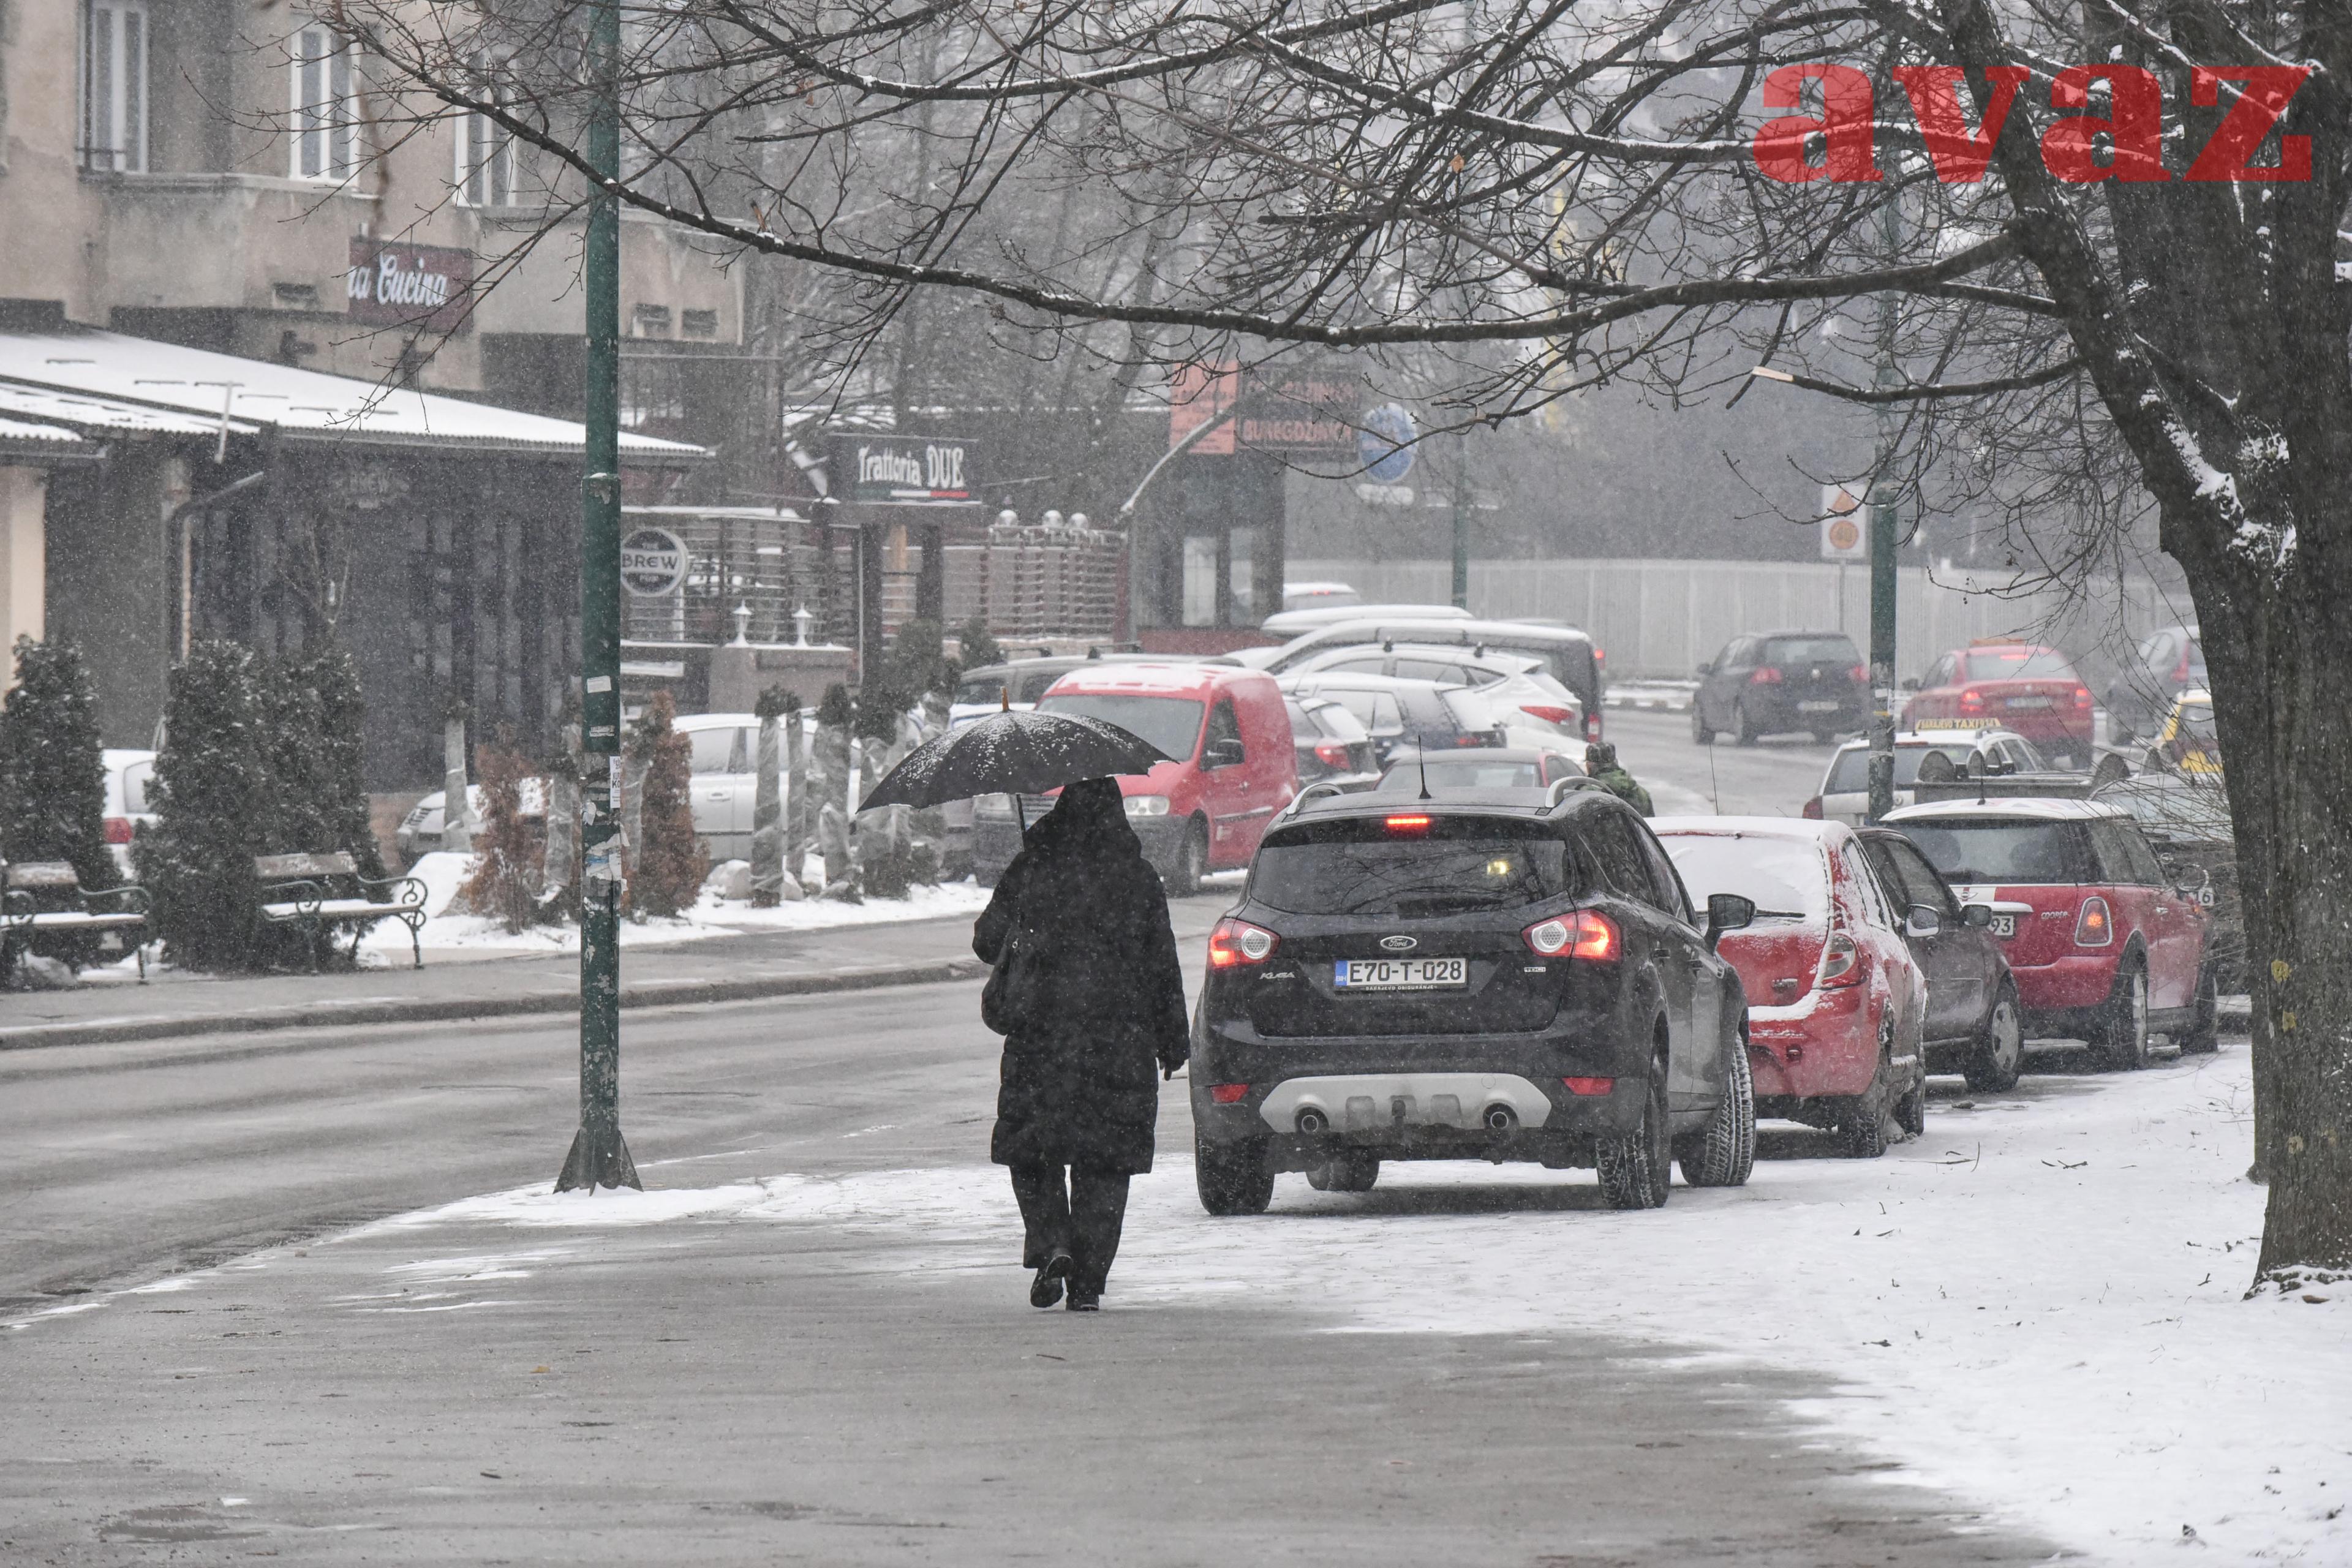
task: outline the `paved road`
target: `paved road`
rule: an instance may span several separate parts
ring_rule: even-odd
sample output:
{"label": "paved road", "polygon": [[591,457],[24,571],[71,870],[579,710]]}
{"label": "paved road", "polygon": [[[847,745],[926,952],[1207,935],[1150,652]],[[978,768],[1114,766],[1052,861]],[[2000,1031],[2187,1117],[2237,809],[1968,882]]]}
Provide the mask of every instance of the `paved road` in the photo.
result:
{"label": "paved road", "polygon": [[1835,747],[1816,745],[1808,736],[1776,737],[1745,748],[1726,739],[1704,749],[1692,742],[1687,714],[1613,709],[1606,714],[1606,731],[1628,766],[1653,793],[1660,814],[1720,809],[1724,813],[1795,816],[1817,790]]}

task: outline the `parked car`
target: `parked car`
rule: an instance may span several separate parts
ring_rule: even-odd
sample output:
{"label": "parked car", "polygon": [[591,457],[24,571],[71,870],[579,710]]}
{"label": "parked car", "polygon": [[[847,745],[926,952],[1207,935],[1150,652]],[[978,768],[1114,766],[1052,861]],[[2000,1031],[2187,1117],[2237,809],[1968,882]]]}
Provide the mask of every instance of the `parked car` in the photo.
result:
{"label": "parked car", "polygon": [[1584,777],[1584,769],[1565,752],[1545,749],[1505,747],[1500,748],[1429,752],[1415,748],[1401,748],[1391,754],[1378,786],[1382,793],[1417,795],[1424,784],[1433,793],[1518,789],[1546,792],[1559,780]]}
{"label": "parked car", "polygon": [[1369,788],[1378,780],[1378,771],[1370,738],[1364,727],[1346,707],[1331,698],[1284,698],[1290,722],[1299,784],[1330,783],[1348,789]]}
{"label": "parked car", "polygon": [[1760,1116],[1789,1118],[1832,1130],[1851,1156],[1871,1159],[1885,1152],[1889,1120],[1908,1134],[1923,1131],[1926,1105],[1922,1041],[1927,1005],[1927,983],[1903,933],[1904,917],[1890,906],[1853,830],[1842,824],[1763,817],[1654,818],[1651,825],[1696,898],[1737,894],[1755,903],[1754,923],[1723,943],[1723,954],[1738,969],[1748,1008],[1748,1039]]}
{"label": "parked car", "polygon": [[2068,767],[2089,767],[2093,740],[2093,698],[2070,660],[2054,647],[1989,639],[1942,655],[1919,681],[1905,683],[1914,689],[1901,715],[1901,728],[1916,731],[1934,727],[1979,726],[2006,728],[2032,741],[2050,759]]}
{"label": "parked car", "polygon": [[1601,738],[1602,656],[1585,634],[1569,627],[1531,623],[1425,616],[1417,613],[1412,616],[1361,617],[1339,621],[1303,634],[1251,661],[1271,673],[1282,674],[1330,648],[1389,642],[1405,642],[1528,655],[1544,660],[1549,673],[1578,699],[1586,741]]}
{"label": "parked car", "polygon": [[2110,681],[2105,696],[2110,742],[2120,743],[2154,733],[2182,691],[2205,688],[2208,677],[2198,626],[2163,627],[2141,640],[2133,660]]}
{"label": "parked car", "polygon": [[2221,994],[2236,994],[2246,990],[2246,937],[2236,869],[2236,851],[2228,798],[2218,775],[2142,773],[2126,780],[2098,785],[2089,798],[2123,808],[2138,823],[2166,871],[2176,882],[2210,889],[2214,899],[2208,914],[2207,961]]}
{"label": "parked car", "polygon": [[147,796],[152,782],[156,753],[151,750],[107,749],[100,753],[105,783],[103,829],[105,839],[117,868],[126,879],[135,876],[132,848],[137,831],[152,826],[156,817]]}
{"label": "parked car", "polygon": [[2134,818],[2119,805],[2089,800],[2024,798],[1920,803],[1892,814],[1883,823],[1910,838],[1966,903],[1988,903],[2020,996],[2027,1035],[2083,1038],[2112,1066],[2134,1069],[2147,1065],[2152,1032],[2168,1032],[2186,1051],[2211,1049],[2216,1040],[2218,992],[2207,958],[2209,891],[2200,874],[2190,887],[2168,874]]}
{"label": "parked car", "polygon": [[[446,791],[435,791],[422,797],[404,816],[394,833],[395,848],[404,861],[411,864],[425,854],[436,852],[443,847],[446,813]],[[522,819],[536,822],[544,818],[546,780],[535,777],[522,781],[517,793]],[[476,822],[479,822],[485,796],[481,785],[468,784],[467,795]]]}
{"label": "parked car", "polygon": [[[2010,731],[1995,729],[1958,729],[1898,733],[1894,739],[1895,805],[1913,804],[1913,787],[1929,753],[1940,754],[1960,777],[1997,776],[2049,771],[2047,763],[2032,742]],[[1818,793],[1801,808],[1803,816],[1862,826],[1868,816],[1868,742],[1858,740],[1846,742],[1833,755]]]}
{"label": "parked car", "polygon": [[2223,770],[2211,694],[2200,689],[2179,692],[2164,719],[2145,755],[2146,770],[2218,778]]}
{"label": "parked car", "polygon": [[1463,689],[1449,695],[1449,701],[1472,728],[1502,728],[1513,744],[1540,745],[1554,740],[1581,739],[1581,708],[1578,698],[1551,675],[1546,660],[1528,655],[1436,645],[1391,643],[1329,649],[1300,663],[1286,673],[1338,673],[1390,675]]}
{"label": "parked car", "polygon": [[1213,1215],[1262,1213],[1279,1172],[1305,1172],[1318,1189],[1368,1191],[1387,1160],[1533,1161],[1552,1168],[1595,1166],[1611,1206],[1644,1209],[1664,1204],[1675,1158],[1692,1184],[1739,1185],[1750,1173],[1755,1125],[1738,978],[1714,947],[1748,917],[1746,900],[1728,897],[1696,913],[1665,855],[1630,807],[1604,794],[1573,794],[1554,808],[1528,791],[1411,803],[1360,795],[1312,799],[1284,817],[1259,849],[1241,899],[1213,932],[1189,1063],[1199,1198]]}
{"label": "parked car", "polygon": [[1287,591],[1285,609],[1261,622],[1259,629],[1267,635],[1287,640],[1318,628],[1343,621],[1366,618],[1407,617],[1419,620],[1465,620],[1470,618],[1469,611],[1449,605],[1405,604],[1365,605],[1355,599],[1318,598],[1313,602],[1288,603]]}
{"label": "parked car", "polygon": [[1165,658],[1120,649],[1096,648],[1083,655],[1044,656],[975,668],[963,672],[949,706],[950,729],[1005,708],[1026,711],[1064,673],[1107,662],[1165,662]]}
{"label": "parked car", "polygon": [[[1201,664],[1105,662],[1065,674],[1036,703],[1038,711],[1077,713],[1110,721],[1144,739],[1175,760],[1156,764],[1148,774],[1120,776],[1129,818],[1172,894],[1195,893],[1204,874],[1245,867],[1270,821],[1297,793],[1296,753],[1283,692],[1270,677],[1237,667]],[[1051,805],[1051,794],[1014,803],[1007,796],[986,796],[976,802],[972,851],[974,873],[982,886],[992,886],[1019,850],[1018,811],[1033,819]]]}
{"label": "parked car", "polygon": [[1961,1074],[1973,1090],[2004,1092],[2015,1087],[2023,1068],[2022,1009],[2000,941],[1990,932],[1993,910],[1986,903],[1961,904],[1932,865],[1899,830],[1866,827],[1860,835],[1864,855],[1891,905],[1903,919],[1903,933],[1927,985],[1923,1042],[1928,1071]]}
{"label": "parked car", "polygon": [[1465,689],[1440,687],[1434,682],[1380,675],[1338,672],[1277,677],[1278,688],[1294,698],[1323,697],[1339,701],[1365,726],[1371,740],[1376,762],[1383,763],[1401,746],[1439,749],[1504,744],[1505,737],[1499,730],[1474,728],[1465,706],[1453,700]]}
{"label": "parked car", "polygon": [[1729,733],[1740,745],[1753,744],[1765,734],[1808,731],[1822,743],[1865,726],[1872,707],[1867,666],[1851,640],[1843,633],[1790,631],[1735,637],[1713,659],[1698,667],[1699,683],[1692,706],[1693,739],[1700,745],[1711,744],[1718,732]]}
{"label": "parked car", "polygon": [[1346,607],[1360,604],[1361,596],[1350,584],[1334,581],[1286,581],[1283,587],[1283,611]]}

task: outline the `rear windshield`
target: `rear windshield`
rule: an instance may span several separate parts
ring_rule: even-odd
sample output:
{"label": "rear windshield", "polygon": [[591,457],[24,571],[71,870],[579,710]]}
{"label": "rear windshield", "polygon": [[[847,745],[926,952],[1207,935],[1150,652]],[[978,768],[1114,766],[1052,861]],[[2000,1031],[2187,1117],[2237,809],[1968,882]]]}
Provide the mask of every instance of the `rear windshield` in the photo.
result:
{"label": "rear windshield", "polygon": [[1958,884],[2062,884],[2092,880],[2085,837],[2080,822],[2042,822],[1997,819],[1960,819],[1893,823],[1919,847],[1946,880]]}
{"label": "rear windshield", "polygon": [[[1538,764],[1531,760],[1507,760],[1484,763],[1449,758],[1442,761],[1431,760],[1425,765],[1426,780],[1431,790],[1539,788],[1543,784]],[[1410,760],[1396,763],[1383,778],[1381,789],[1417,792],[1423,775],[1423,763]]]}
{"label": "rear windshield", "polygon": [[1196,699],[1133,694],[1059,693],[1039,700],[1038,710],[1097,718],[1126,730],[1175,760],[1192,760],[1197,748],[1204,704]]}
{"label": "rear windshield", "polygon": [[1968,679],[1978,680],[2013,679],[2080,680],[2074,668],[2064,656],[2047,648],[2011,647],[1971,651],[1966,655]]}
{"label": "rear windshield", "polygon": [[1661,834],[1661,842],[1679,871],[1695,906],[1701,907],[1716,893],[1734,893],[1755,900],[1759,920],[1800,920],[1817,924],[1828,922],[1831,907],[1828,867],[1820,845],[1814,840],[1732,833]]}
{"label": "rear windshield", "polygon": [[965,679],[958,685],[953,699],[954,704],[966,706],[996,705],[1002,700],[1005,681],[1001,674]]}
{"label": "rear windshield", "polygon": [[[1973,746],[1968,742],[1944,745],[1906,745],[1895,748],[1895,788],[1908,788],[1916,784],[1922,762],[1930,752],[1937,752],[1950,759],[1958,773],[1967,774]],[[1826,795],[1866,792],[1867,786],[1868,748],[1857,747],[1841,752],[1834,760],[1822,793]]]}
{"label": "rear windshield", "polygon": [[1575,862],[1556,833],[1542,824],[1437,816],[1425,829],[1392,831],[1382,817],[1359,819],[1297,829],[1260,848],[1250,875],[1249,896],[1276,910],[1300,914],[1432,917],[1528,907],[1576,891]]}
{"label": "rear windshield", "polygon": [[1808,665],[1832,665],[1849,668],[1863,662],[1852,641],[1843,636],[1770,638],[1766,642],[1760,663],[1770,666]]}

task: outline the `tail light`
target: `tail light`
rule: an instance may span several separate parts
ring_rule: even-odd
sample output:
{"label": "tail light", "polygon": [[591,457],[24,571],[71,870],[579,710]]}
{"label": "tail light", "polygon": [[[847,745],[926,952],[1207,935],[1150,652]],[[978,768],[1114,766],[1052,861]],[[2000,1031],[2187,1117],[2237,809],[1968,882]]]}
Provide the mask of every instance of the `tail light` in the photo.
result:
{"label": "tail light", "polygon": [[1597,710],[1587,713],[1584,722],[1584,732],[1588,742],[1597,742],[1602,739],[1602,723],[1601,716]]}
{"label": "tail light", "polygon": [[133,840],[133,825],[127,816],[107,816],[103,822],[104,840],[108,845],[130,845]]}
{"label": "tail light", "polygon": [[1566,727],[1575,719],[1575,712],[1571,709],[1550,705],[1522,705],[1521,711],[1530,714],[1546,722],[1559,727]]}
{"label": "tail light", "polygon": [[1782,672],[1777,668],[1767,667],[1758,668],[1751,673],[1748,683],[1756,685],[1777,684],[1782,682],[1784,678]]}
{"label": "tail light", "polygon": [[1580,910],[1534,924],[1522,932],[1523,939],[1531,951],[1547,957],[1565,955],[1572,958],[1598,962],[1612,962],[1619,956],[1622,940],[1616,923],[1595,910]]}
{"label": "tail light", "polygon": [[1391,816],[1385,818],[1384,825],[1388,831],[1398,834],[1412,834],[1426,833],[1433,819],[1427,815],[1409,815]]}
{"label": "tail light", "polygon": [[1858,664],[1850,668],[1849,672],[1850,679],[1858,684],[1867,684],[1869,679],[1868,667]]}
{"label": "tail light", "polygon": [[2085,899],[2079,910],[2074,940],[2076,945],[2085,947],[2103,947],[2111,944],[2113,938],[2112,916],[2108,902],[2102,897],[2095,895]]}
{"label": "tail light", "polygon": [[1604,1096],[1612,1092],[1613,1086],[1613,1077],[1563,1077],[1562,1083],[1572,1094],[1580,1096]]}
{"label": "tail light", "polygon": [[2074,705],[2078,709],[2087,710],[2092,706],[2093,699],[2090,689],[2086,686],[2077,685],[2074,696]]}
{"label": "tail light", "polygon": [[1958,705],[1964,713],[1983,713],[1985,707],[1985,699],[1980,690],[1972,687],[1962,689]]}
{"label": "tail light", "polygon": [[1211,1086],[1210,1096],[1214,1104],[1235,1104],[1244,1099],[1250,1086],[1244,1084],[1221,1084]]}
{"label": "tail light", "polygon": [[1827,988],[1857,984],[1864,977],[1860,951],[1851,935],[1842,930],[1832,930],[1825,944],[1817,980],[1818,987]]}
{"label": "tail light", "polygon": [[1317,744],[1314,748],[1314,754],[1325,765],[1337,769],[1347,769],[1353,760],[1349,747],[1345,742],[1328,742]]}
{"label": "tail light", "polygon": [[1211,969],[1224,969],[1264,963],[1277,949],[1279,939],[1272,932],[1253,924],[1228,917],[1220,921],[1211,933],[1208,952]]}
{"label": "tail light", "polygon": [[1822,798],[1817,795],[1807,801],[1801,810],[1802,818],[1811,820],[1821,820],[1823,816],[1823,806]]}

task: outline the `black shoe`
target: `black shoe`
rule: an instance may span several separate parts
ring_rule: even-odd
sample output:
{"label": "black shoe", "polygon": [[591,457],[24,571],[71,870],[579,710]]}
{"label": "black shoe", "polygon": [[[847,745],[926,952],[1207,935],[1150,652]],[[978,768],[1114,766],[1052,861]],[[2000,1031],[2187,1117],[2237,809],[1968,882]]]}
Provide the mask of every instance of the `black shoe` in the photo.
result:
{"label": "black shoe", "polygon": [[1062,1300],[1064,1293],[1063,1281],[1072,1271],[1073,1260],[1068,1251],[1055,1251],[1037,1269],[1030,1289],[1029,1299],[1034,1308],[1049,1309]]}
{"label": "black shoe", "polygon": [[1073,1288],[1069,1293],[1066,1307],[1069,1311],[1085,1312],[1093,1312],[1100,1310],[1100,1297],[1098,1292],[1085,1291]]}

